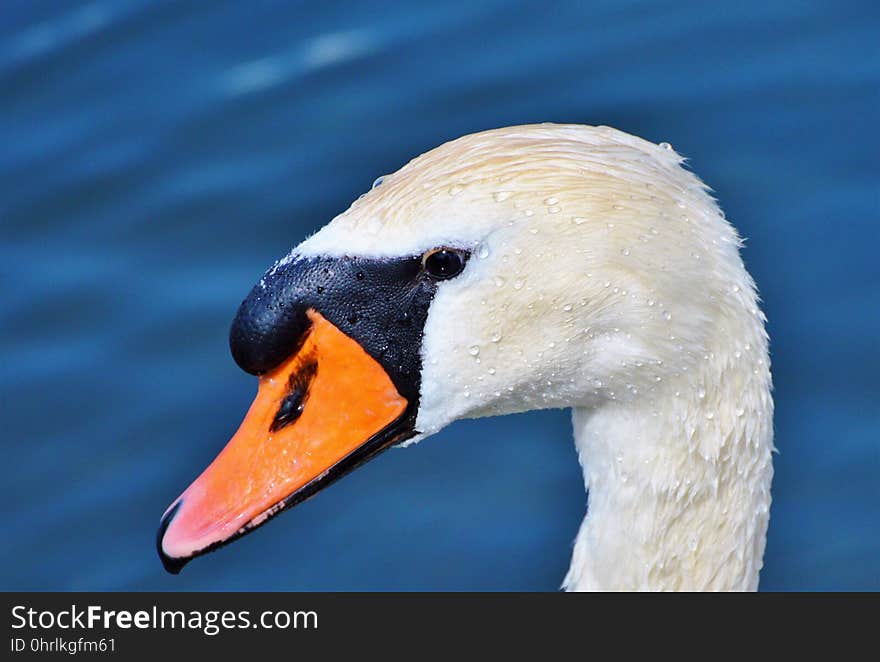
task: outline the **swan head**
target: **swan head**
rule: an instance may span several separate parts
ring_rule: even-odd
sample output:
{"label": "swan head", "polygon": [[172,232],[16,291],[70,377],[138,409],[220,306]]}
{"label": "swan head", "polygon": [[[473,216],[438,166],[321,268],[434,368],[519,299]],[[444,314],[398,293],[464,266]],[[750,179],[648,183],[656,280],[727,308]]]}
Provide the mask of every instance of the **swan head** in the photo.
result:
{"label": "swan head", "polygon": [[423,155],[381,180],[343,213],[273,266],[243,303],[230,333],[233,356],[244,369],[260,376],[260,391],[239,432],[216,460],[165,513],[157,545],[168,570],[176,571],[189,559],[248,532],[284,508],[304,499],[391,444],[419,441],[459,419],[546,408],[624,405],[650,398],[694,375],[721,329],[737,335],[742,317],[757,317],[754,287],[739,258],[740,241],[700,182],[672,150],[606,127],[535,125],[489,131],[460,138]]}

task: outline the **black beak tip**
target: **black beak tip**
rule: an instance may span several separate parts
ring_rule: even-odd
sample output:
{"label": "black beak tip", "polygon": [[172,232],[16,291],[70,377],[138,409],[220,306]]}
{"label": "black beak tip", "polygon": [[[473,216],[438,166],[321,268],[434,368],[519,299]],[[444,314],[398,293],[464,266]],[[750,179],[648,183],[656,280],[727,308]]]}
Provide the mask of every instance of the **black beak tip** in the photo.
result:
{"label": "black beak tip", "polygon": [[165,553],[162,545],[164,536],[174,517],[179,509],[182,502],[179,501],[174,507],[167,511],[161,521],[156,540],[157,551],[164,568],[170,574],[177,575],[188,562],[190,558],[183,558],[171,557]]}

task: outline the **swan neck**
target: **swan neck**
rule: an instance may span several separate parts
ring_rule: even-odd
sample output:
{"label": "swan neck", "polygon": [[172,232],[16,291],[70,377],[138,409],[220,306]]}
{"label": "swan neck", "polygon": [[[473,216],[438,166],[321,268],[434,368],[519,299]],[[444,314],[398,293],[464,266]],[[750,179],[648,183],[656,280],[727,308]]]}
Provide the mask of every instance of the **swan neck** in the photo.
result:
{"label": "swan neck", "polygon": [[650,397],[624,402],[609,401],[595,407],[580,407],[573,410],[575,440],[588,492],[588,511],[576,540],[571,566],[563,585],[568,590],[757,590],[769,516],[772,469],[772,404],[766,345],[760,338],[746,351],[717,352],[698,369]]}

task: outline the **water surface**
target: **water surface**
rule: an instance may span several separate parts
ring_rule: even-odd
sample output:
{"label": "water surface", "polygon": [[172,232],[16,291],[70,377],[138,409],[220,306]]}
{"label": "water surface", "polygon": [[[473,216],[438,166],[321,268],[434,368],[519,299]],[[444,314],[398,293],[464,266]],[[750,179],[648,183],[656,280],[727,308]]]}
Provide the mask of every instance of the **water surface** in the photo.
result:
{"label": "water surface", "polygon": [[418,447],[392,451],[236,545],[193,563],[178,578],[165,575],[154,553],[154,531],[163,510],[220,449],[240,421],[256,385],[229,358],[226,331],[240,301],[271,262],[342,210],[377,178],[431,147],[465,133],[509,124],[548,121],[608,124],[676,147],[711,186],[748,242],[744,258],[760,285],[770,322],[778,415],[775,496],[762,586],[767,589],[880,589],[880,374],[877,246],[880,77],[877,4],[868,2],[676,1],[370,3],[117,1],[6,3],[0,13],[0,319],[3,479],[0,483],[0,589],[555,589],[563,576],[585,501],[566,411],[458,423]]}

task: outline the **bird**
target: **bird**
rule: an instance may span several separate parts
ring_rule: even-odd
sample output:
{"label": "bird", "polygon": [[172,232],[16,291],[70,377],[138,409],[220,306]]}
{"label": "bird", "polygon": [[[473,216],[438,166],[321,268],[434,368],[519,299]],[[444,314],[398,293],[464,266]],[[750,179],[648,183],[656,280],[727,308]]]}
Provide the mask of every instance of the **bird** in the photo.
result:
{"label": "bird", "polygon": [[758,588],[768,528],[773,470],[773,405],[768,333],[756,286],[741,260],[742,238],[723,214],[711,192],[669,143],[657,144],[610,127],[544,123],[494,129],[459,137],[415,158],[394,173],[382,177],[350,207],[275,263],[242,302],[230,329],[230,350],[239,367],[258,377],[258,393],[240,428],[214,461],[163,514],[156,542],[164,568],[175,574],[193,558],[231,542],[317,492],[391,446],[416,444],[457,420],[555,408],[571,409],[574,441],[586,488],[586,511],[561,588],[572,591],[752,591]]}

